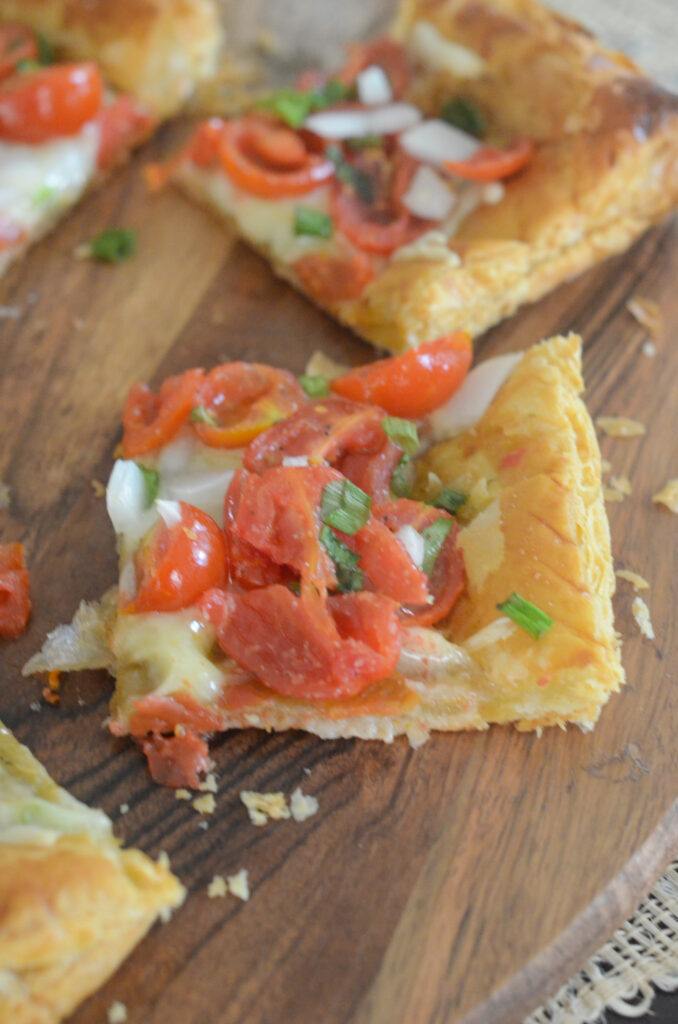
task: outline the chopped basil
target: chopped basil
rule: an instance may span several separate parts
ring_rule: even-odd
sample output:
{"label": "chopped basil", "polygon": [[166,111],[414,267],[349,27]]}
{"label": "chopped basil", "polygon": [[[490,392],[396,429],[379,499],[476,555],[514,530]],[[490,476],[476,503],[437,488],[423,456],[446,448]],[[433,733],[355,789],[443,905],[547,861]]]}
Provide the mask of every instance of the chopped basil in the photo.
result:
{"label": "chopped basil", "polygon": [[377,148],[382,147],[384,141],[383,136],[377,135],[366,135],[366,136],[347,139],[345,144],[351,151],[358,151],[370,148]]}
{"label": "chopped basil", "polygon": [[463,97],[457,97],[444,104],[441,111],[441,117],[450,124],[473,136],[480,138],[484,136],[486,127],[484,115],[472,101]]}
{"label": "chopped basil", "polygon": [[330,215],[322,211],[307,207],[300,206],[295,208],[294,235],[303,235],[327,238],[331,238],[333,233],[333,221]]}
{"label": "chopped basil", "polygon": [[335,167],[336,177],[354,190],[358,198],[367,205],[371,205],[375,200],[374,184],[370,176],[347,162],[340,147],[336,146],[329,146],[326,151],[326,156],[331,160]]}
{"label": "chopped basil", "polygon": [[36,33],[36,38],[38,47],[39,61],[41,65],[46,65],[53,64],[56,58],[54,50],[48,39],[40,33]]}
{"label": "chopped basil", "polygon": [[537,639],[544,635],[553,624],[551,617],[529,601],[514,592],[503,602],[495,607]]}
{"label": "chopped basil", "polygon": [[453,524],[452,520],[444,517],[441,517],[420,532],[425,540],[424,556],[422,567],[425,574],[430,576],[433,570],[443,544]]}
{"label": "chopped basil", "polygon": [[411,421],[397,417],[391,416],[385,416],[381,422],[382,427],[391,441],[409,455],[413,455],[418,449],[420,444],[416,425]]}
{"label": "chopped basil", "polygon": [[347,97],[351,92],[351,87],[347,87],[337,80],[331,80],[322,88],[305,91],[286,88],[281,89],[260,101],[257,105],[261,108],[272,110],[282,120],[292,128],[297,129],[301,127],[308,116],[313,111],[323,109]]}
{"label": "chopped basil", "polygon": [[321,374],[315,375],[308,375],[304,374],[299,376],[298,380],[307,395],[312,398],[321,398],[329,395],[329,386],[326,376]]}
{"label": "chopped basil", "polygon": [[128,229],[109,228],[103,231],[88,244],[89,256],[103,262],[118,263],[129,258],[137,249],[137,235],[134,230]]}
{"label": "chopped basil", "polygon": [[311,109],[316,110],[324,109],[350,97],[355,93],[355,86],[349,86],[345,85],[337,79],[330,79],[324,87],[311,90],[309,94],[311,103]]}
{"label": "chopped basil", "polygon": [[463,493],[450,488],[443,488],[431,503],[434,507],[441,508],[454,515],[458,510],[466,501],[468,496]]}
{"label": "chopped basil", "polygon": [[409,477],[408,467],[411,461],[411,457],[407,453],[403,453],[392,474],[390,482],[390,489],[394,496],[400,498],[410,498],[412,494],[412,486]]}
{"label": "chopped basil", "polygon": [[212,412],[203,405],[192,408],[190,415],[190,420],[192,423],[205,424],[212,426],[218,426],[218,420]]}
{"label": "chopped basil", "polygon": [[358,591],[363,589],[364,573],[356,567],[361,557],[349,548],[344,542],[337,538],[328,526],[323,526],[320,536],[321,541],[335,565],[338,589],[343,592]]}
{"label": "chopped basil", "polygon": [[321,517],[323,522],[346,534],[353,535],[366,524],[370,516],[371,502],[371,497],[348,480],[330,482],[323,490],[321,505]]}
{"label": "chopped basil", "polygon": [[138,468],[142,474],[144,478],[146,486],[147,502],[147,507],[150,507],[158,496],[159,488],[159,475],[157,471],[137,463]]}

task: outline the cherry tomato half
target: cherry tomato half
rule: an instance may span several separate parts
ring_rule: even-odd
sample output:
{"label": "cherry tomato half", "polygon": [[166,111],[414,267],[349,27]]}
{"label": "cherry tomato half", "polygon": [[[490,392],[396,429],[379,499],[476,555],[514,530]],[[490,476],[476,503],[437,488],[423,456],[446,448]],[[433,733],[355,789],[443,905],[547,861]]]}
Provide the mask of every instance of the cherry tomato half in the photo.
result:
{"label": "cherry tomato half", "polygon": [[150,133],[154,125],[154,118],[133,96],[121,95],[108,105],[103,107],[98,118],[100,137],[98,157],[98,167],[105,170],[112,168],[125,159],[130,150]]}
{"label": "cherry tomato half", "polygon": [[[280,198],[304,195],[332,177],[334,173],[334,164],[323,156],[307,151],[301,138],[289,129],[270,125],[263,119],[252,117],[223,122],[219,142],[219,154],[222,166],[232,181],[247,192],[267,198]],[[270,163],[270,156],[277,145],[281,145],[283,152],[282,162]],[[299,140],[300,146],[292,142],[289,135]],[[304,148],[305,157],[303,160],[300,147]],[[294,164],[288,163],[293,158]]]}
{"label": "cherry tomato half", "polygon": [[365,289],[375,279],[375,270],[369,256],[365,253],[353,250],[345,255],[337,255],[326,253],[310,252],[301,257],[292,265],[301,288],[313,299],[323,306],[329,306],[359,298]]}
{"label": "cherry tomato half", "polygon": [[481,147],[467,160],[458,162],[448,161],[444,164],[446,170],[465,179],[482,182],[491,182],[509,177],[521,170],[531,161],[535,150],[535,144],[531,139],[522,137],[515,140],[511,146],[505,149],[486,146]]}
{"label": "cherry tomato half", "polygon": [[101,108],[104,88],[100,72],[94,63],[60,64],[24,74],[13,75],[0,84],[0,138],[14,142],[37,144],[59,137],[77,134],[85,123],[95,118]]}
{"label": "cherry tomato half", "polygon": [[23,632],[27,624],[31,609],[31,604],[29,592],[30,576],[24,565],[23,545],[19,543],[0,545],[0,637],[9,638],[16,638]]}
{"label": "cherry tomato half", "polygon": [[130,390],[123,411],[123,450],[127,458],[138,456],[161,446],[170,440],[188,418],[193,408],[199,404],[198,386],[204,377],[202,369],[192,369],[181,375],[166,378],[157,396],[145,384],[135,383]]}

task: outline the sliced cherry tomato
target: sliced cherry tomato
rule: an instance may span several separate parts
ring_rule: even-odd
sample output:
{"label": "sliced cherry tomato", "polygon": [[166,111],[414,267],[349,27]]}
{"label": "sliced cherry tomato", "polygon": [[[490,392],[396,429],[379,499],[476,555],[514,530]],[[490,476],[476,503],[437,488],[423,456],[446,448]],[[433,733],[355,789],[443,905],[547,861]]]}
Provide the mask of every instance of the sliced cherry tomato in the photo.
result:
{"label": "sliced cherry tomato", "polygon": [[354,370],[332,381],[329,387],[338,394],[358,402],[367,402],[379,405],[391,415],[415,419],[426,415],[444,404],[459,387],[467,374],[472,358],[472,343],[469,335],[464,332],[456,332],[450,335],[422,344],[401,355],[376,361]]}
{"label": "sliced cherry tomato", "polygon": [[366,587],[392,598],[400,604],[426,605],[429,597],[426,575],[414,564],[409,554],[387,526],[378,518],[372,516],[366,525],[352,536],[339,534],[341,540],[352,550],[360,556],[359,567],[367,576]]}
{"label": "sliced cherry tomato", "polygon": [[535,143],[529,138],[522,137],[515,140],[511,146],[505,149],[488,146],[481,147],[467,160],[458,162],[448,161],[444,164],[446,170],[462,178],[474,181],[487,182],[500,180],[511,176],[524,168],[531,160],[535,151]]}
{"label": "sliced cherry tomato", "polygon": [[100,132],[100,140],[98,156],[98,168],[107,170],[122,162],[133,148],[150,134],[155,122],[153,117],[133,96],[121,95],[111,103],[103,107],[97,120]]}
{"label": "sliced cherry tomato", "polygon": [[302,137],[294,131],[278,122],[269,123],[263,120],[252,120],[249,126],[246,139],[246,147],[256,159],[273,168],[284,170],[299,170],[306,165],[309,155]]}
{"label": "sliced cherry tomato", "polygon": [[[272,586],[245,593],[223,592],[220,620],[217,624],[218,641],[223,650],[244,668],[253,673],[275,692],[298,699],[329,699],[349,696],[361,692],[369,683],[387,676],[394,669],[400,651],[400,634],[396,603],[381,595],[364,592],[342,595],[325,600],[311,587],[302,589],[302,597],[297,597],[285,586]],[[217,603],[214,595],[210,595],[211,615],[217,618]]]}
{"label": "sliced cherry tomato", "polygon": [[[448,615],[463,590],[465,576],[463,558],[457,544],[459,529],[455,521],[443,543],[428,580],[429,591],[433,597],[433,603],[423,608],[409,608],[402,611],[403,618],[409,623],[425,626],[432,625]],[[411,525],[420,532],[441,517],[451,519],[447,512],[410,499],[397,499],[374,508],[374,517],[380,519],[394,532],[404,525]]]}
{"label": "sliced cherry tomato", "polygon": [[336,225],[353,244],[365,252],[383,255],[388,255],[396,249],[414,240],[430,227],[430,223],[414,217],[406,210],[397,210],[389,214],[379,210],[375,210],[338,182],[333,191],[332,200],[332,212]]}
{"label": "sliced cherry tomato", "polygon": [[[275,145],[275,140],[264,142],[265,122],[255,118],[224,121],[219,142],[219,155],[223,168],[234,183],[252,194],[268,198],[294,197],[304,195],[332,177],[334,173],[334,164],[323,156],[307,151],[305,161],[291,168],[268,162],[262,155]],[[276,133],[288,130],[279,128],[269,128]],[[291,148],[288,140],[285,146],[288,156]]]}
{"label": "sliced cherry tomato", "polygon": [[37,39],[34,32],[28,27],[13,23],[2,23],[0,27],[0,80],[10,75],[21,61],[37,61],[39,57],[39,49]]}
{"label": "sliced cherry tomato", "polygon": [[181,788],[198,789],[200,784],[200,774],[207,771],[210,765],[208,746],[206,742],[192,732],[187,731],[168,737],[156,735],[142,741],[142,747],[147,759],[151,776],[156,783],[177,789]]}
{"label": "sliced cherry tomato", "polygon": [[29,590],[30,582],[29,571],[25,569],[23,546],[20,542],[0,545],[0,638],[17,638],[25,629],[30,615],[31,605]]}
{"label": "sliced cherry tomato", "polygon": [[393,473],[403,454],[402,450],[394,444],[385,436],[381,447],[369,452],[349,452],[334,463],[337,469],[353,483],[367,493],[376,501],[390,500],[391,494],[390,484]]}
{"label": "sliced cherry tomato", "polygon": [[2,214],[0,214],[0,252],[12,248],[19,245],[26,240],[27,236],[26,230],[14,223]]}
{"label": "sliced cherry tomato", "polygon": [[101,109],[104,89],[100,72],[95,64],[86,62],[74,64],[59,64],[29,73],[13,75],[0,85],[0,138],[15,142],[34,144],[45,142],[54,138],[78,133],[85,123],[94,119]]}
{"label": "sliced cherry tomato", "polygon": [[209,166],[218,161],[221,137],[225,123],[224,119],[216,118],[211,118],[199,125],[189,141],[186,151],[186,155],[196,166],[203,167]]}
{"label": "sliced cherry tomato", "polygon": [[285,567],[277,564],[269,557],[247,541],[237,536],[233,530],[233,526],[240,507],[242,492],[249,474],[242,470],[237,470],[226,493],[224,505],[224,531],[227,554],[227,578],[229,582],[246,589],[285,583],[294,577]]}
{"label": "sliced cherry tomato", "polygon": [[125,456],[129,458],[144,454],[163,445],[172,438],[188,418],[193,408],[199,404],[198,389],[204,377],[204,370],[192,369],[181,375],[166,378],[156,396],[145,384],[135,383],[130,390],[123,411],[123,448]]}
{"label": "sliced cherry tomato", "polygon": [[192,425],[202,442],[213,447],[232,448],[245,446],[264,430],[293,413],[304,404],[306,397],[302,387],[291,373],[261,364],[234,362],[215,367],[205,377],[200,386],[199,403],[216,423],[197,422]]}
{"label": "sliced cherry tomato", "polygon": [[181,521],[170,527],[160,518],[134,555],[137,583],[137,594],[123,610],[130,612],[163,611],[175,611],[190,606],[208,589],[222,585],[226,579],[226,550],[222,531],[209,515],[193,506],[180,501]]}
{"label": "sliced cherry tomato", "polygon": [[412,71],[411,63],[407,51],[404,46],[387,37],[383,37],[364,44],[355,44],[349,48],[349,58],[343,69],[335,77],[345,85],[353,85],[360,72],[373,64],[381,67],[389,79],[395,99],[401,98],[406,92],[410,82]]}
{"label": "sliced cherry tomato", "polygon": [[301,287],[310,297],[323,306],[329,306],[359,298],[376,276],[374,267],[371,260],[365,253],[355,250],[345,255],[317,252],[310,252],[299,258],[292,266]]}

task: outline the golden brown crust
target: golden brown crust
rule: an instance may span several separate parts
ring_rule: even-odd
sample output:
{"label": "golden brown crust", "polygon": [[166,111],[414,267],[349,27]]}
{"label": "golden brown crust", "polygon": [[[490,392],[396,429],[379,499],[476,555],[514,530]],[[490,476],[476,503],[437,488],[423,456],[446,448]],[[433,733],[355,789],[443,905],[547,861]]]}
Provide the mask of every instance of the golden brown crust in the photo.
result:
{"label": "golden brown crust", "polygon": [[[54,1024],[74,1009],[83,998],[104,982],[143,936],[162,910],[179,905],[184,894],[182,887],[164,866],[153,862],[138,850],[121,850],[110,832],[94,819],[94,832],[9,841],[0,834],[0,1019],[15,1024]],[[7,802],[12,782],[29,786],[34,795],[57,807],[72,809],[75,803],[51,779],[29,752],[0,724],[0,762],[7,775],[0,778],[0,801]]]}
{"label": "golden brown crust", "polygon": [[43,33],[57,48],[60,55],[69,59],[91,59],[99,64],[109,84],[119,90],[131,93],[144,102],[158,116],[165,117],[175,113],[191,95],[198,82],[214,73],[222,36],[216,0],[72,0],[0,0],[0,19],[20,21]]}

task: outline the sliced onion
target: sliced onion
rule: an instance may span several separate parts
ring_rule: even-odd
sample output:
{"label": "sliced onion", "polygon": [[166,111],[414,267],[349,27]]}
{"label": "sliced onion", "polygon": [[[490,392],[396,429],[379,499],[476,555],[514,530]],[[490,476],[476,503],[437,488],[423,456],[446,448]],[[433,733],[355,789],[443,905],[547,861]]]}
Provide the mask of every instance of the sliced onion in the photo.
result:
{"label": "sliced onion", "polygon": [[370,65],[357,75],[356,82],[358,97],[361,102],[369,106],[391,103],[393,97],[392,89],[388,77],[382,68],[377,65]]}
{"label": "sliced onion", "polygon": [[284,456],[282,462],[282,467],[307,467],[309,464],[309,455],[300,455],[298,456]]}
{"label": "sliced onion", "polygon": [[407,192],[403,195],[402,202],[412,214],[423,219],[441,221],[447,217],[455,205],[457,200],[455,195],[439,175],[430,167],[424,165],[419,167],[415,173]]}
{"label": "sliced onion", "polygon": [[116,533],[124,538],[127,544],[134,546],[154,523],[157,516],[154,507],[148,507],[148,493],[146,479],[136,463],[130,460],[116,460],[107,486],[106,497],[106,504],[109,517]]}
{"label": "sliced onion", "polygon": [[400,144],[409,154],[422,161],[440,165],[447,161],[461,162],[470,158],[480,146],[477,139],[440,119],[428,119],[409,128],[400,137]]}
{"label": "sliced onion", "polygon": [[421,569],[423,565],[425,552],[425,541],[423,536],[410,524],[406,524],[399,528],[395,534],[396,537],[405,549],[416,566]]}
{"label": "sliced onion", "polygon": [[208,470],[177,474],[162,480],[162,494],[175,501],[183,501],[196,507],[210,515],[220,525],[223,521],[223,510],[225,494],[235,473],[233,467],[217,470]]}
{"label": "sliced onion", "polygon": [[310,115],[306,120],[304,126],[315,134],[327,139],[336,140],[365,137],[372,135],[387,135],[402,132],[421,121],[422,117],[419,109],[408,103],[395,103],[377,107],[370,107],[359,110],[327,110]]}
{"label": "sliced onion", "polygon": [[484,60],[474,51],[465,46],[445,38],[431,22],[420,20],[414,26],[410,40],[410,44],[415,53],[430,69],[447,71],[460,78],[476,78],[483,74],[486,65]]}
{"label": "sliced onion", "polygon": [[440,633],[433,629],[413,626],[401,629],[402,638],[400,654],[396,669],[408,679],[432,679],[444,673],[450,677],[456,669],[468,667],[470,659],[463,649],[445,639]]}
{"label": "sliced onion", "polygon": [[158,498],[155,503],[156,510],[168,528],[171,528],[181,523],[182,517],[182,513],[179,501],[163,499]]}
{"label": "sliced onion", "polygon": [[513,353],[486,360],[472,369],[457,392],[441,407],[431,414],[428,418],[433,442],[444,440],[468,428],[478,421],[488,408],[499,389],[522,358],[522,353]]}

